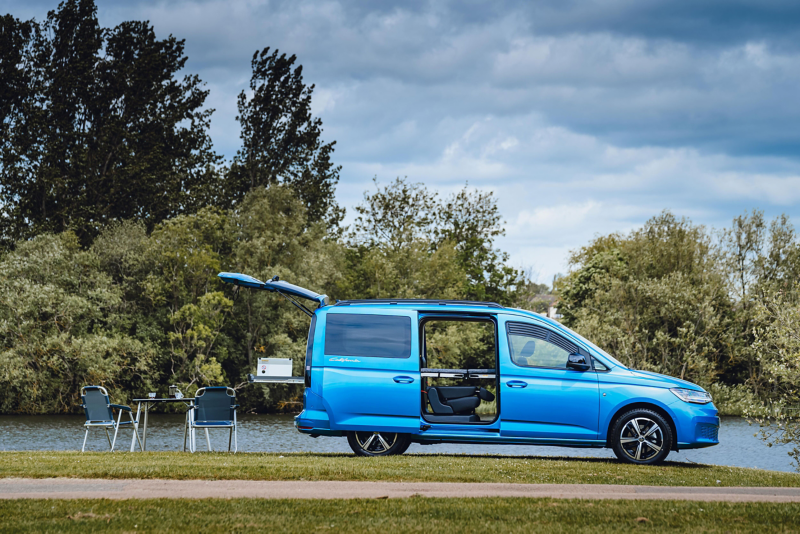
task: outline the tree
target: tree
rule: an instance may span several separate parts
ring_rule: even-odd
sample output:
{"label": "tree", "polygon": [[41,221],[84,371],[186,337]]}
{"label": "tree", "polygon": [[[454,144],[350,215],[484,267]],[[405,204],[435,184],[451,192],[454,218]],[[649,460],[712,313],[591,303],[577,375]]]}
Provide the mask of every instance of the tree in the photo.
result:
{"label": "tree", "polygon": [[8,246],[11,241],[39,234],[74,229],[83,245],[88,245],[102,227],[112,221],[135,218],[145,221],[149,230],[160,221],[193,208],[193,195],[201,190],[218,158],[213,152],[207,131],[212,110],[202,109],[208,93],[197,76],[176,77],[185,66],[184,41],[171,36],[159,41],[148,22],[126,21],[112,29],[101,28],[96,17],[97,8],[92,0],[66,0],[40,24],[3,18],[3,51],[11,50],[10,61],[3,61],[3,85],[7,79],[9,96],[0,106],[3,128],[0,200],[3,204],[2,237]]}
{"label": "tree", "polygon": [[721,234],[722,249],[730,284],[735,296],[745,309],[749,307],[753,295],[752,286],[759,283],[760,275],[760,265],[763,259],[764,245],[764,236],[766,228],[763,211],[753,209],[752,216],[744,214],[734,218],[732,228],[723,230]]}
{"label": "tree", "polygon": [[481,301],[495,301],[507,306],[516,300],[515,290],[524,282],[521,273],[507,264],[509,258],[508,254],[494,247],[494,240],[505,234],[500,213],[493,192],[470,191],[466,184],[463,189],[452,195],[437,207],[438,223],[436,234],[438,242],[451,242],[455,244],[460,264],[467,274],[466,298]]}
{"label": "tree", "polygon": [[[225,233],[234,243],[229,260],[232,270],[250,274],[265,281],[275,276],[320,293],[332,294],[333,285],[340,277],[343,254],[339,243],[327,238],[325,223],[308,221],[306,207],[289,186],[275,185],[255,188],[231,211]],[[245,381],[247,373],[253,372],[258,357],[293,358],[295,376],[303,374],[303,357],[310,323],[308,318],[278,294],[264,291],[243,289],[238,291],[232,317],[226,328],[230,357],[223,365],[229,378]],[[292,386],[277,385],[266,388],[247,388],[242,391],[241,401],[260,408],[280,408],[288,405],[297,406],[303,392]],[[226,293],[232,294],[232,287],[224,283]]]}
{"label": "tree", "polygon": [[[461,288],[446,291],[466,299],[496,301],[502,304],[509,304],[515,300],[515,287],[523,281],[520,273],[506,265],[508,255],[494,247],[494,239],[504,234],[498,209],[493,194],[465,188],[442,201],[421,183],[414,183],[399,177],[382,188],[375,178],[376,192],[365,192],[363,203],[355,208],[358,216],[348,237],[351,249],[385,250],[385,257],[409,255],[409,261],[421,247],[436,252],[453,248],[454,264],[462,274]],[[433,294],[430,298],[454,298]],[[359,255],[364,258],[370,256],[362,251]]]}
{"label": "tree", "polygon": [[72,413],[79,404],[79,391],[84,384],[105,384],[119,402],[135,392],[148,391],[161,377],[155,364],[157,348],[153,344],[127,336],[119,317],[124,313],[121,288],[100,268],[97,256],[91,251],[81,250],[74,233],[66,232],[59,235],[43,235],[21,243],[0,260],[0,393],[0,413]]}
{"label": "tree", "polygon": [[301,65],[295,66],[296,56],[288,56],[268,47],[254,53],[252,60],[252,76],[250,82],[251,98],[243,90],[238,99],[238,120],[241,126],[242,146],[236,155],[229,171],[229,179],[224,183],[227,191],[218,193],[230,206],[241,200],[246,193],[258,187],[279,184],[288,185],[294,190],[306,208],[309,222],[325,221],[331,226],[337,226],[344,213],[336,204],[334,194],[341,167],[335,166],[331,160],[336,142],[324,143],[321,138],[322,120],[312,116],[311,101],[314,85],[306,86],[303,81]]}
{"label": "tree", "polygon": [[354,208],[358,215],[355,221],[353,230],[348,237],[352,247],[364,246],[368,248],[385,248],[394,252],[402,250],[415,241],[424,240],[433,241],[437,220],[438,203],[437,194],[429,191],[420,183],[410,183],[407,178],[397,178],[387,186],[381,187],[376,177],[372,179],[376,189],[373,193],[365,191],[363,203]]}
{"label": "tree", "polygon": [[761,391],[761,396],[767,409],[755,409],[758,415],[770,415],[771,419],[762,418],[762,438],[774,444],[788,444],[792,446],[789,455],[795,460],[797,469],[800,470],[800,284],[796,284],[787,291],[781,291],[759,302],[756,308],[754,350],[758,356],[764,386]]}
{"label": "tree", "polygon": [[728,281],[729,291],[735,303],[735,318],[730,332],[734,338],[735,348],[727,362],[726,380],[730,382],[744,382],[755,395],[761,395],[765,386],[764,368],[761,363],[761,358],[756,348],[754,333],[756,315],[766,316],[757,310],[777,294],[793,290],[793,284],[800,276],[800,249],[793,226],[786,215],[778,216],[768,225],[761,210],[753,210],[749,215],[745,213],[734,218],[731,227],[720,232],[720,255],[722,268]]}
{"label": "tree", "polygon": [[159,224],[149,238],[144,254],[150,266],[150,271],[140,286],[154,313],[160,315],[161,327],[167,331],[167,343],[163,347],[170,357],[161,361],[163,374],[190,394],[200,385],[218,385],[225,382],[221,362],[227,358],[227,351],[216,346],[217,339],[234,303],[224,295],[217,277],[230,250],[226,231],[227,215],[217,208],[208,207],[195,214],[179,216]]}
{"label": "tree", "polygon": [[732,305],[711,238],[704,228],[665,211],[626,236],[616,234],[600,237],[574,253],[570,259],[572,270],[568,276],[558,281],[561,299],[559,307],[565,322],[631,367],[663,373],[687,379],[709,387],[730,362],[732,340],[731,331]]}
{"label": "tree", "polygon": [[[226,232],[235,242],[231,258],[236,270],[267,280],[276,275],[295,284],[307,285],[323,292],[326,277],[337,270],[330,262],[322,242],[325,234],[321,223],[313,224],[307,229],[306,209],[289,187],[277,185],[267,188],[259,187],[250,192],[232,212]],[[238,321],[245,335],[243,353],[247,355],[246,363],[248,367],[255,365],[256,347],[260,346],[267,350],[278,335],[291,331],[295,339],[303,337],[308,326],[305,316],[292,307],[287,309],[287,303],[276,294],[259,291],[244,291],[237,303]],[[323,267],[322,262],[330,263]]]}

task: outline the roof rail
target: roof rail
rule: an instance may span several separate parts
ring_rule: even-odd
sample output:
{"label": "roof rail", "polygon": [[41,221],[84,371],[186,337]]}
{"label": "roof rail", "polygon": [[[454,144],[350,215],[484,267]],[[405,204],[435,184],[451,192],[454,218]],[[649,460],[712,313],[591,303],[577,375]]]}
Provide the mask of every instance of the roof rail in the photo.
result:
{"label": "roof rail", "polygon": [[464,300],[451,300],[429,299],[357,299],[353,300],[345,300],[339,301],[334,305],[339,306],[345,306],[355,304],[418,304],[441,305],[483,306],[495,308],[503,308],[503,306],[494,302],[488,302]]}

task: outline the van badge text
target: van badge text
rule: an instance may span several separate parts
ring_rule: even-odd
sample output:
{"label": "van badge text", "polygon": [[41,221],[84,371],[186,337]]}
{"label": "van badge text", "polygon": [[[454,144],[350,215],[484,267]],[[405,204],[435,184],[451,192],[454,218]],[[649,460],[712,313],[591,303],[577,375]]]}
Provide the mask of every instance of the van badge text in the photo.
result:
{"label": "van badge text", "polygon": [[360,360],[356,359],[339,357],[335,357],[337,358],[329,358],[330,363],[331,362],[347,362],[360,363]]}

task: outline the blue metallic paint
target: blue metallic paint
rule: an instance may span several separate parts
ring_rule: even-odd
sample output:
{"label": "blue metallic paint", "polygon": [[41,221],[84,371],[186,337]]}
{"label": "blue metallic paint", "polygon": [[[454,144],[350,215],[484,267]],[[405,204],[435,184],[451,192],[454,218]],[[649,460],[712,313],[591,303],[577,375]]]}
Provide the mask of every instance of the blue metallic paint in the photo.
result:
{"label": "blue metallic paint", "polygon": [[499,356],[500,393],[502,397],[501,436],[505,438],[523,438],[596,440],[598,435],[598,420],[599,398],[597,374],[593,372],[584,372],[568,369],[521,367],[512,362],[506,335],[506,320],[520,322],[518,318],[501,316],[499,332],[500,336]]}
{"label": "blue metallic paint", "polygon": [[265,282],[248,275],[237,273],[222,272],[217,275],[223,281],[238,286],[253,289],[259,289],[271,292],[281,292],[296,297],[316,301],[319,305],[323,306],[327,304],[327,295],[321,295],[307,289],[279,280],[272,280]]}
{"label": "blue metallic paint", "polygon": [[[648,406],[666,414],[674,425],[679,450],[716,445],[719,441],[708,437],[720,423],[714,404],[699,405],[682,402],[668,388],[680,387],[701,390],[700,386],[675,378],[626,368],[606,358],[603,353],[559,323],[522,310],[447,305],[447,313],[494,317],[498,322],[498,339],[500,416],[493,423],[484,425],[450,424],[429,424],[421,416],[418,331],[413,329],[411,358],[404,359],[350,357],[358,362],[323,354],[326,313],[366,313],[407,315],[417,322],[419,315],[441,312],[442,308],[433,304],[399,304],[355,304],[344,308],[322,307],[315,312],[318,316],[312,359],[312,386],[305,391],[303,412],[296,417],[296,425],[301,432],[313,435],[343,435],[349,430],[367,430],[409,433],[415,443],[453,442],[458,443],[534,444],[576,447],[606,447],[609,427],[615,417],[632,407]],[[538,324],[564,335],[610,369],[604,372],[521,368],[511,363],[504,323],[508,320]],[[505,386],[511,380],[525,381],[528,387],[516,389]],[[547,406],[548,410],[525,410],[529,404]],[[396,381],[395,377],[410,377],[414,382]],[[533,395],[520,395],[515,399],[517,392],[527,392]]]}
{"label": "blue metallic paint", "polygon": [[[315,365],[323,367],[320,395],[323,399],[330,418],[330,429],[335,430],[374,430],[378,428],[388,432],[410,433],[419,431],[421,410],[420,405],[419,339],[417,328],[411,328],[411,350],[408,358],[391,358],[347,357],[337,354],[326,354],[324,341],[327,324],[325,318],[330,314],[392,315],[410,317],[412,325],[417,323],[417,311],[395,307],[387,309],[376,309],[353,306],[346,308],[330,308],[317,310],[318,318],[315,338],[321,340],[313,349]],[[404,377],[399,382],[394,379]]]}

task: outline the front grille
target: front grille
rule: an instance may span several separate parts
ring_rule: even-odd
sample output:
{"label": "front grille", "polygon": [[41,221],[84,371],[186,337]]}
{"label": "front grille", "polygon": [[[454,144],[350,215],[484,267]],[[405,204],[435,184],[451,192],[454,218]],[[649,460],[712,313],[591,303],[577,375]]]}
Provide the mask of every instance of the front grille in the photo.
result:
{"label": "front grille", "polygon": [[700,424],[698,429],[699,437],[709,440],[713,441],[717,441],[718,439],[719,426],[711,424]]}

